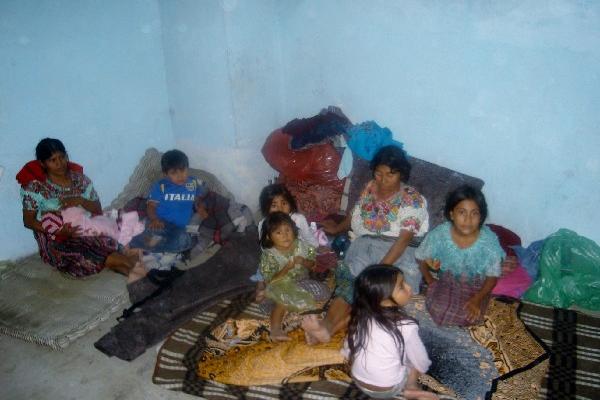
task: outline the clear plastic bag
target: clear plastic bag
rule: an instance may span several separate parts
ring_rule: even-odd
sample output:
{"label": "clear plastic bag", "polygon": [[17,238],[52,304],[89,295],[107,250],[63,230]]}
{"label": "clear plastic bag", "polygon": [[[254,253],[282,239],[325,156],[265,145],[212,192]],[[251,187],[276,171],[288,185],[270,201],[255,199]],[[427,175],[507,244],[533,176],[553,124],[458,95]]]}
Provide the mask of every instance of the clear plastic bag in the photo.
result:
{"label": "clear plastic bag", "polygon": [[540,260],[538,280],[528,289],[523,299],[536,303],[550,305],[561,308],[567,308],[573,305],[595,311],[600,311],[600,247],[594,241],[578,235],[574,232],[566,229],[560,229],[545,240]]}

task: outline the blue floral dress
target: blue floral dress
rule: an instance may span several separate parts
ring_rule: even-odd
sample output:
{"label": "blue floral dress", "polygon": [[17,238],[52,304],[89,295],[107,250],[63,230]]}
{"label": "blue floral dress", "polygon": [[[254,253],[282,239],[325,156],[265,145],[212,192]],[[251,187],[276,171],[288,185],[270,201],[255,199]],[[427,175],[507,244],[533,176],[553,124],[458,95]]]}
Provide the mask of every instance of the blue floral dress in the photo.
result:
{"label": "blue floral dress", "polygon": [[[499,277],[501,273],[501,264],[505,254],[500,246],[497,236],[485,225],[480,229],[478,239],[468,248],[459,248],[454,242],[451,235],[452,222],[445,222],[430,232],[423,241],[415,253],[417,260],[436,259],[440,261],[439,279],[428,288],[426,305],[434,321],[439,325],[454,325],[465,326],[479,323],[482,319],[475,321],[468,321],[464,305],[472,296],[480,290],[487,277]],[[481,317],[486,311],[489,297],[482,302],[481,311]]]}

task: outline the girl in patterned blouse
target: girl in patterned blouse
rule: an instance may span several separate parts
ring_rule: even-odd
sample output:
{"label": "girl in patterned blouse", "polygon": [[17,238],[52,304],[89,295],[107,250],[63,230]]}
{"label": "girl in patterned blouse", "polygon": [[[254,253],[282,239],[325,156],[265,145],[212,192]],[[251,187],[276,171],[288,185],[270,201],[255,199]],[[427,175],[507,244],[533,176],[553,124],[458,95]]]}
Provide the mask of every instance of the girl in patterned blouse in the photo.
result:
{"label": "girl in patterned blouse", "polygon": [[260,262],[259,269],[266,283],[266,297],[276,303],[270,315],[271,332],[270,336],[273,341],[286,341],[290,340],[282,328],[282,321],[286,311],[302,311],[310,309],[316,305],[313,295],[300,282],[308,280],[309,271],[315,267],[315,248],[298,239],[298,229],[288,213],[275,212],[268,215],[262,226],[261,239],[262,252]]}
{"label": "girl in patterned blouse", "polygon": [[[447,221],[430,232],[418,248],[415,255],[420,262],[420,266],[424,279],[428,285],[426,305],[434,321],[439,325],[455,325],[464,326],[478,323],[482,321],[492,291],[501,272],[501,264],[505,254],[500,245],[496,236],[488,227],[483,225],[487,215],[487,204],[481,191],[469,185],[463,185],[448,194],[444,212]],[[430,270],[439,270],[438,279],[434,278]]]}

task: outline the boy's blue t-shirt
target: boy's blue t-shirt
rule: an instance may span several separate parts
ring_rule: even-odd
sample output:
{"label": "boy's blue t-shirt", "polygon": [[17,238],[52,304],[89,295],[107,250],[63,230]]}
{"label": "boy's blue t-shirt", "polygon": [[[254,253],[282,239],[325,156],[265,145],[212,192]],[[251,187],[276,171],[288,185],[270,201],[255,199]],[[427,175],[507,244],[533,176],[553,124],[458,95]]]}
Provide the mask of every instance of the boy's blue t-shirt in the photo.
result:
{"label": "boy's blue t-shirt", "polygon": [[164,178],[154,184],[151,189],[149,196],[149,201],[153,201],[158,203],[156,212],[158,217],[164,221],[169,222],[181,227],[185,227],[191,218],[193,213],[193,207],[196,197],[204,194],[205,190],[200,181],[193,177],[189,177],[184,185],[179,185],[175,184],[168,179]]}

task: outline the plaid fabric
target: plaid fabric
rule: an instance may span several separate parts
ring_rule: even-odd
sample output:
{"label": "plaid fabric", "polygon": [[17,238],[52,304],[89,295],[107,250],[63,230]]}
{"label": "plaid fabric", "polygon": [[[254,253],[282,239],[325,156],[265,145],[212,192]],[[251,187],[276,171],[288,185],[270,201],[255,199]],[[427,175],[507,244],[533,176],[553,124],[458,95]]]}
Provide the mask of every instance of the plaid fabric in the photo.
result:
{"label": "plaid fabric", "polygon": [[472,322],[467,321],[467,315],[463,305],[476,293],[481,289],[483,282],[480,278],[475,277],[468,281],[456,279],[451,273],[447,272],[440,275],[439,280],[433,282],[428,289],[426,303],[427,308],[436,324],[444,326],[468,326],[481,323],[489,302],[489,297],[482,302],[481,309],[481,317],[478,321]]}
{"label": "plaid fabric", "polygon": [[[229,318],[266,318],[252,301],[255,293],[252,292],[221,302],[197,315],[178,329],[168,338],[159,352],[152,382],[167,389],[179,391],[212,400],[248,398],[265,399],[369,399],[353,383],[343,380],[344,377],[336,375],[336,370],[328,366],[319,367],[316,372],[322,380],[313,382],[295,383],[283,383],[279,385],[243,386],[228,385],[200,379],[196,374],[196,368],[205,346],[205,336],[211,330],[224,322]],[[438,391],[444,388],[431,378],[425,384]],[[439,399],[448,399],[455,398],[441,394]],[[399,395],[396,399],[404,399]]]}
{"label": "plaid fabric", "polygon": [[550,354],[550,365],[547,373],[543,380],[539,398],[554,399],[600,399],[600,317],[581,313],[573,310],[560,309],[531,303],[525,301],[519,311],[519,316],[525,324],[547,349]]}

